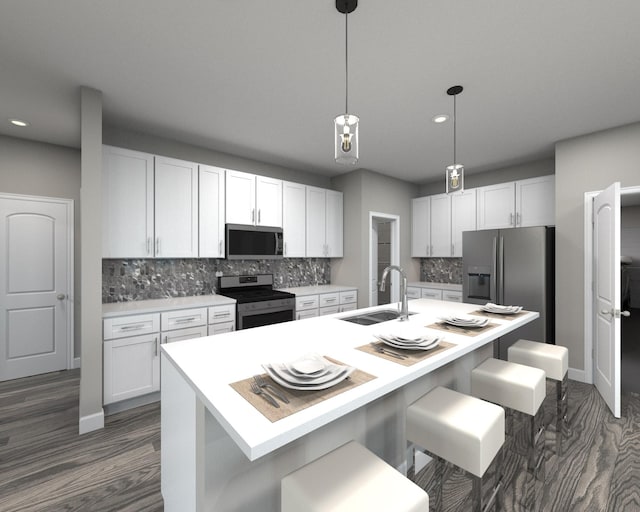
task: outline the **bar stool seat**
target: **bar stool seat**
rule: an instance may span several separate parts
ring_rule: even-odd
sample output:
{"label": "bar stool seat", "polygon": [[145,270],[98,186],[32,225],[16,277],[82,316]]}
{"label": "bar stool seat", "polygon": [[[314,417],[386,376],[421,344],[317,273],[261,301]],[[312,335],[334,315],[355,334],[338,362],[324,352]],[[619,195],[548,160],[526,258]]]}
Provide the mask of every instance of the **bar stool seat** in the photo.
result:
{"label": "bar stool seat", "polygon": [[[501,451],[505,437],[505,415],[502,407],[443,387],[436,387],[408,407],[406,417],[406,427],[407,441],[408,445],[418,445],[426,451],[459,467],[473,475],[473,494],[474,510],[482,510],[482,478],[491,463]],[[495,497],[501,502],[499,493],[502,489],[501,474],[501,463],[499,459],[494,492],[486,506],[490,506]],[[412,460],[408,463],[410,479],[414,476],[416,451],[412,450]],[[437,491],[441,495],[442,477],[442,467],[438,474],[440,481]]]}
{"label": "bar stool seat", "polygon": [[391,510],[401,512],[427,512],[429,508],[429,498],[426,492],[392,467],[355,441],[351,441],[288,475],[281,480],[281,512],[328,512],[370,510]]}
{"label": "bar stool seat", "polygon": [[558,455],[562,455],[562,438],[570,432],[567,412],[568,406],[567,396],[568,376],[568,348],[529,340],[521,339],[508,348],[508,361],[518,363],[544,370],[547,378],[556,381],[556,451]]}

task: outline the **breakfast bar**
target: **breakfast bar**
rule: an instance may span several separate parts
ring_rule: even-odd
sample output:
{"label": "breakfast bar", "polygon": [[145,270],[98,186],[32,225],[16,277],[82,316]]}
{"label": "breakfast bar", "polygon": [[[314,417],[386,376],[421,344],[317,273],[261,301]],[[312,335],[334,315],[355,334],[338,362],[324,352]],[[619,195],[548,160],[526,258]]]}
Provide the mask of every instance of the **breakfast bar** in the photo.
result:
{"label": "breakfast bar", "polygon": [[[399,471],[406,472],[405,410],[408,406],[438,384],[463,392],[469,392],[470,371],[493,353],[493,340],[536,319],[539,313],[527,311],[513,316],[492,315],[487,326],[480,329],[453,329],[440,322],[441,317],[453,314],[478,314],[478,305],[420,299],[409,301],[409,322],[395,320],[363,326],[342,319],[356,314],[389,309],[390,305],[273,325],[162,345],[161,374],[162,383],[161,434],[162,492],[166,511],[278,511],[280,503],[280,481],[282,477],[351,440],[356,440]],[[242,383],[253,376],[265,374],[264,364],[292,361],[306,354],[318,354],[339,363],[354,367],[356,371],[338,387],[316,392],[316,399],[305,404],[302,393],[278,386],[282,392],[298,400],[298,408],[275,417],[268,414],[269,404],[249,401],[242,393]],[[370,349],[376,334],[404,334],[409,332],[442,337],[441,345],[433,352],[409,361],[390,357]]]}

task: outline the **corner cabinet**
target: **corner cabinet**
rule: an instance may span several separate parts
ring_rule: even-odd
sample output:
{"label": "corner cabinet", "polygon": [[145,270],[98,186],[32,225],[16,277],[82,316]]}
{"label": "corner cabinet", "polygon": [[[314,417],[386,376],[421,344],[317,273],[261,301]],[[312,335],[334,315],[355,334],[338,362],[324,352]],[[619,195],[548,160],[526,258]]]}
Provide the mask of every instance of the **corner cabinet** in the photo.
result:
{"label": "corner cabinet", "polygon": [[284,244],[283,249],[284,257],[289,258],[301,258],[306,257],[306,186],[301,184],[290,182],[283,182],[283,238]]}
{"label": "corner cabinet", "polygon": [[226,177],[226,223],[282,227],[282,181],[280,180],[237,171],[227,170]]}
{"label": "corner cabinet", "polygon": [[199,257],[225,258],[225,170],[217,167],[200,165],[199,174]]}
{"label": "corner cabinet", "polygon": [[336,191],[307,186],[306,191],[306,257],[323,257],[334,258],[343,256],[343,194]]}

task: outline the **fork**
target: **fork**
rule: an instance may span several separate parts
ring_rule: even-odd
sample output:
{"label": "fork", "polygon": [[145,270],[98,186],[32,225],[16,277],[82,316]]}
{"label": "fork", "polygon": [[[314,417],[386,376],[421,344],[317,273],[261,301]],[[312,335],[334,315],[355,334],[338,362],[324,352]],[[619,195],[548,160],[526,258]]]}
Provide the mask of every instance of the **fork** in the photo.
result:
{"label": "fork", "polygon": [[256,384],[261,388],[269,390],[275,397],[279,399],[285,403],[289,403],[289,399],[281,392],[277,388],[266,381],[262,375],[254,375],[253,377]]}
{"label": "fork", "polygon": [[275,407],[278,408],[280,407],[276,400],[269,394],[262,390],[255,382],[251,382],[250,387],[251,385],[251,391],[257,395],[258,395],[262,396],[265,400]]}
{"label": "fork", "polygon": [[399,353],[392,351],[374,343],[371,343],[372,347],[378,352],[384,354],[400,359],[406,359],[407,355]]}

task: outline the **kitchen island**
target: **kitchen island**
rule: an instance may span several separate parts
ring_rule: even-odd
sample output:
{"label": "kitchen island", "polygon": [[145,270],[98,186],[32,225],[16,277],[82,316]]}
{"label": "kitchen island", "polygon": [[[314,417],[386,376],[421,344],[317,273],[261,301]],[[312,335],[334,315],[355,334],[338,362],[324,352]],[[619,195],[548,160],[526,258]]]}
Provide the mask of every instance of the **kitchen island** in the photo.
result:
{"label": "kitchen island", "polygon": [[[468,393],[471,369],[493,354],[493,340],[537,318],[539,313],[531,312],[513,318],[491,319],[491,327],[479,333],[453,333],[431,328],[441,315],[475,312],[479,306],[421,299],[409,301],[410,322],[394,321],[365,326],[341,320],[357,312],[352,312],[291,322],[162,345],[162,395],[161,430],[162,490],[166,511],[278,511],[280,502],[280,478],[351,440],[358,441],[400,471],[405,471],[406,444],[404,415],[407,406],[438,384]],[[318,353],[352,366],[374,378],[286,417],[272,422],[229,385],[263,372],[262,363],[291,361],[308,353]],[[450,344],[449,348],[409,366],[360,350],[374,340],[373,333],[410,329],[421,329],[425,334],[440,335]],[[359,311],[376,311],[390,306],[380,306]]]}

